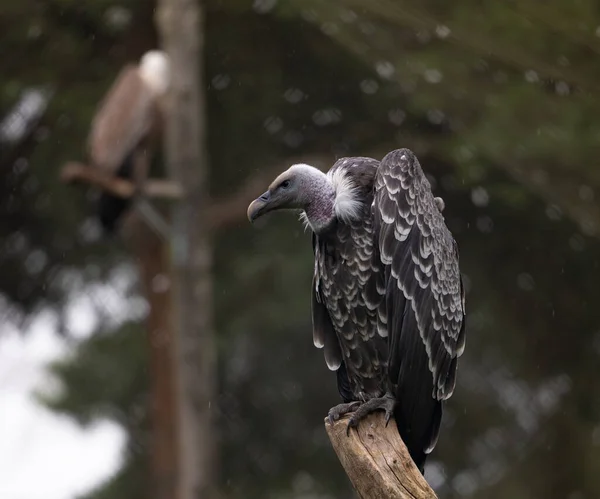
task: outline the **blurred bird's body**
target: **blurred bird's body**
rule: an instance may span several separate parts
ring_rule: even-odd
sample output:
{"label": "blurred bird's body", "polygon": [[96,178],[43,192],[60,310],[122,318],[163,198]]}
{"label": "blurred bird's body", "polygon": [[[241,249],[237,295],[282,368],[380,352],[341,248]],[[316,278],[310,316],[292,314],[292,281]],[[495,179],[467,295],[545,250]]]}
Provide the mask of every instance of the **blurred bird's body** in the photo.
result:
{"label": "blurred bird's body", "polygon": [[[138,65],[131,64],[124,67],[102,101],[93,119],[88,139],[90,163],[108,175],[134,181],[138,186],[146,178],[153,146],[160,139],[163,119],[162,100],[169,86],[169,64],[165,54],[159,51],[150,51],[145,54]],[[132,201],[103,192],[98,203],[98,215],[104,229],[111,233]]]}
{"label": "blurred bird's body", "polygon": [[323,348],[327,366],[337,373],[338,388],[344,403],[330,409],[329,417],[332,422],[350,412],[349,427],[356,426],[363,417],[376,410],[385,410],[387,419],[394,415],[400,433],[414,461],[422,472],[426,457],[436,445],[441,422],[443,401],[451,396],[455,386],[457,361],[464,349],[464,295],[458,264],[458,249],[442,217],[443,201],[434,197],[417,159],[411,151],[403,149],[389,153],[381,162],[371,158],[342,158],[325,174],[308,165],[294,165],[275,179],[267,191],[248,207],[250,221],[272,210],[288,208],[303,210],[301,216],[313,232],[315,263],[312,291],[313,336],[316,347]]}

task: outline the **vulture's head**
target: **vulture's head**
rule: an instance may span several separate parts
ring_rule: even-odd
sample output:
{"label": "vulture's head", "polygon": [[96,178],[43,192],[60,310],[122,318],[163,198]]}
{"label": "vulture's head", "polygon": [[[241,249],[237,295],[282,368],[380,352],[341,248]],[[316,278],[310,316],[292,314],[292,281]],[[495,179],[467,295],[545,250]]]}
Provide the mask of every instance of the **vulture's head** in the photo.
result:
{"label": "vulture's head", "polygon": [[276,210],[290,209],[303,210],[310,225],[314,230],[327,225],[335,218],[334,212],[335,190],[329,178],[322,172],[316,168],[305,164],[296,164],[278,176],[270,185],[268,190],[250,204],[247,211],[248,219],[253,222],[264,214]]}
{"label": "vulture's head", "polygon": [[155,95],[160,96],[164,95],[167,91],[170,83],[170,66],[168,57],[164,52],[157,50],[152,50],[145,53],[140,60],[139,67],[139,75],[148,87]]}

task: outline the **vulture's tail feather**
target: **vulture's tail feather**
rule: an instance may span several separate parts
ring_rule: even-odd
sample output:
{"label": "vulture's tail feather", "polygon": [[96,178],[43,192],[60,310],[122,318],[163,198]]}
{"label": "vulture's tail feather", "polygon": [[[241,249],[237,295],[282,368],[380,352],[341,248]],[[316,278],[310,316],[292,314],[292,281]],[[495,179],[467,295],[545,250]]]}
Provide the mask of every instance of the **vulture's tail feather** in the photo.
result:
{"label": "vulture's tail feather", "polygon": [[405,334],[404,331],[416,330],[416,318],[409,303],[406,312],[401,317],[403,334],[401,334],[395,347],[403,354],[397,370],[396,387],[396,397],[397,403],[394,415],[399,432],[417,467],[423,472],[426,457],[436,445],[439,433],[443,410],[442,402],[433,397],[433,378],[428,368],[429,358],[418,334]]}

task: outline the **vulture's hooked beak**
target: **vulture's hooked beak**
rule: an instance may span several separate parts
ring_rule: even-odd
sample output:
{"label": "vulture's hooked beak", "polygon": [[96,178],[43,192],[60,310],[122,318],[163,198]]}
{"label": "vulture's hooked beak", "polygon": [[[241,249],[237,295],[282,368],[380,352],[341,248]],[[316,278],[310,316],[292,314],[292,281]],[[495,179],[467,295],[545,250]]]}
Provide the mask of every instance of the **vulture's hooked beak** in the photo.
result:
{"label": "vulture's hooked beak", "polygon": [[249,206],[247,212],[248,219],[252,223],[258,218],[269,210],[269,202],[271,199],[271,195],[270,191],[266,191],[266,192],[252,202]]}

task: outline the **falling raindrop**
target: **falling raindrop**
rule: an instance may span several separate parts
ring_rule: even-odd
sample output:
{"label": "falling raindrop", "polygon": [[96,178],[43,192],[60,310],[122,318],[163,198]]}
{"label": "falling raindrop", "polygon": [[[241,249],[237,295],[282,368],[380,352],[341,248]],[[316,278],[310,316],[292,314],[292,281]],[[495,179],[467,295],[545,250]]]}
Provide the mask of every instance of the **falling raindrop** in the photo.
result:
{"label": "falling raindrop", "polygon": [[495,83],[500,84],[504,83],[508,80],[508,76],[506,72],[502,71],[495,71],[492,78]]}
{"label": "falling raindrop", "polygon": [[315,124],[319,126],[324,126],[340,122],[342,115],[340,110],[336,108],[329,108],[327,109],[319,110],[314,113],[312,118]]}
{"label": "falling raindrop", "polygon": [[371,23],[367,22],[361,22],[359,26],[360,31],[364,34],[368,36],[373,34],[377,31],[376,30],[375,26]]}
{"label": "falling raindrop", "polygon": [[426,473],[428,482],[432,488],[437,489],[441,487],[445,484],[447,479],[446,474],[444,467],[442,463],[437,461],[432,461],[427,464],[427,469]]}
{"label": "falling raindrop", "polygon": [[429,122],[435,125],[440,125],[443,121],[445,117],[444,113],[441,110],[435,109],[427,111],[427,118]]}
{"label": "falling raindrop", "polygon": [[397,126],[400,126],[404,121],[406,117],[406,113],[401,109],[397,108],[389,111],[388,114],[389,121],[393,124]]}
{"label": "falling raindrop", "polygon": [[222,90],[228,87],[231,81],[231,77],[229,75],[225,74],[219,74],[214,77],[213,78],[211,82],[212,87],[217,90]]}
{"label": "falling raindrop", "polygon": [[303,91],[297,88],[293,88],[293,87],[287,89],[284,94],[284,98],[290,103],[292,104],[296,104],[300,102],[305,96],[304,92]]}
{"label": "falling raindrop", "polygon": [[534,183],[538,185],[544,185],[548,183],[548,176],[546,171],[539,169],[534,171],[531,174],[531,178]]}
{"label": "falling raindrop", "polygon": [[486,189],[481,186],[472,189],[471,198],[474,205],[480,207],[486,207],[489,203],[489,195]]}
{"label": "falling raindrop", "polygon": [[479,231],[483,233],[491,233],[493,230],[493,220],[488,216],[481,216],[477,218],[476,225]]}
{"label": "falling raindrop", "polygon": [[569,240],[569,245],[573,251],[575,251],[579,252],[584,250],[585,248],[585,241],[584,237],[580,234],[574,234]]}
{"label": "falling raindrop", "polygon": [[527,70],[524,76],[526,81],[530,83],[535,83],[539,81],[539,77],[536,71],[532,70]]}
{"label": "falling raindrop", "polygon": [[338,27],[335,23],[331,22],[326,22],[321,26],[321,30],[328,36],[332,36],[338,33],[339,32],[339,28]]}
{"label": "falling raindrop", "polygon": [[48,127],[42,126],[37,128],[34,134],[34,137],[37,142],[42,142],[46,140],[47,140],[50,135],[50,130]]}
{"label": "falling raindrop", "polygon": [[38,180],[36,176],[30,175],[24,183],[23,186],[23,190],[28,193],[32,194],[38,191],[40,185]]}
{"label": "falling raindrop", "polygon": [[171,282],[168,276],[164,274],[157,274],[152,278],[151,285],[152,291],[155,293],[164,293],[170,288]]}
{"label": "falling raindrop", "polygon": [[474,472],[469,471],[465,471],[457,474],[452,481],[452,486],[460,495],[464,496],[468,496],[474,493],[477,488],[477,479]]}
{"label": "falling raindrop", "polygon": [[557,221],[558,220],[562,219],[563,215],[562,209],[557,205],[555,204],[551,204],[546,207],[546,208],[545,212],[547,217],[551,220]]}
{"label": "falling raindrop", "polygon": [[353,23],[358,18],[357,14],[353,11],[348,9],[343,9],[340,14],[340,18],[343,22],[348,23]]}
{"label": "falling raindrop", "polygon": [[443,39],[447,38],[451,33],[451,32],[450,28],[444,25],[438,25],[435,31],[438,38]]}
{"label": "falling raindrop", "polygon": [[421,30],[417,31],[416,36],[419,42],[424,44],[428,43],[431,39],[431,35],[428,31],[424,30]]}
{"label": "falling raindrop", "polygon": [[58,119],[56,125],[61,128],[66,128],[70,125],[72,121],[70,117],[66,114],[61,114]]}
{"label": "falling raindrop", "polygon": [[427,82],[432,84],[436,84],[441,82],[443,78],[443,74],[439,70],[435,69],[427,69],[424,73],[424,78]]}
{"label": "falling raindrop", "polygon": [[471,147],[467,146],[468,145],[463,145],[457,149],[455,155],[457,160],[460,161],[468,161],[472,159],[474,155],[474,152]]}
{"label": "falling raindrop", "polygon": [[42,29],[40,25],[38,24],[34,24],[29,27],[29,28],[27,32],[27,37],[32,40],[38,39],[42,34]]}
{"label": "falling raindrop", "polygon": [[20,157],[13,163],[13,173],[17,175],[19,175],[25,172],[29,166],[28,160],[26,158]]}
{"label": "falling raindrop", "polygon": [[595,221],[592,217],[587,214],[585,214],[580,217],[579,222],[580,227],[583,233],[589,236],[594,236],[597,231],[597,226]]}
{"label": "falling raindrop", "polygon": [[570,94],[570,88],[568,84],[564,81],[560,81],[555,84],[555,90],[557,94],[561,96],[565,96]]}
{"label": "falling raindrop", "polygon": [[379,87],[379,85],[375,80],[371,79],[366,79],[368,80],[364,80],[360,83],[360,87],[363,92],[370,95],[374,94],[378,91]]}
{"label": "falling raindrop", "polygon": [[394,65],[388,61],[379,61],[375,66],[375,68],[380,77],[388,79],[391,78],[395,71]]}
{"label": "falling raindrop", "polygon": [[36,249],[31,252],[27,257],[25,261],[25,266],[27,270],[30,274],[37,274],[41,272],[45,267],[48,261],[48,257],[46,253],[40,249]]}
{"label": "falling raindrop", "polygon": [[592,345],[597,354],[599,354],[600,356],[600,332],[596,332],[594,335],[594,337],[592,339]]}
{"label": "falling raindrop", "polygon": [[253,7],[254,11],[260,14],[264,14],[267,13],[275,7],[277,0],[254,0]]}
{"label": "falling raindrop", "polygon": [[313,477],[308,473],[304,471],[299,471],[294,478],[292,484],[294,490],[296,496],[309,497],[315,495],[310,493],[315,489],[315,481]]}
{"label": "falling raindrop", "polygon": [[466,293],[469,293],[472,285],[470,277],[467,274],[463,273],[462,275],[463,281],[463,285]]}
{"label": "falling raindrop", "polygon": [[590,186],[586,185],[581,185],[579,188],[579,196],[582,201],[590,202],[594,200],[594,192],[592,188]]}
{"label": "falling raindrop", "polygon": [[115,31],[122,31],[126,29],[131,23],[132,18],[132,14],[131,10],[125,7],[121,6],[113,6],[108,8],[105,12],[104,16],[104,20],[107,26],[111,29]]}
{"label": "falling raindrop", "polygon": [[283,126],[283,122],[279,117],[275,117],[271,116],[272,117],[269,117],[265,120],[264,125],[265,129],[271,134],[275,134],[281,130]]}
{"label": "falling raindrop", "polygon": [[291,130],[286,132],[283,139],[285,144],[292,148],[296,148],[301,145],[304,139],[303,135],[297,131]]}
{"label": "falling raindrop", "polygon": [[88,218],[80,225],[79,230],[79,235],[82,241],[89,243],[97,241],[102,237],[102,232],[101,228],[96,219]]}
{"label": "falling raindrop", "polygon": [[316,12],[312,9],[308,9],[310,10],[303,10],[301,13],[301,17],[306,21],[312,23],[316,22],[318,20],[318,16]]}
{"label": "falling raindrop", "polygon": [[532,276],[528,273],[520,273],[517,277],[517,284],[519,288],[525,291],[532,291],[535,287],[535,282]]}

